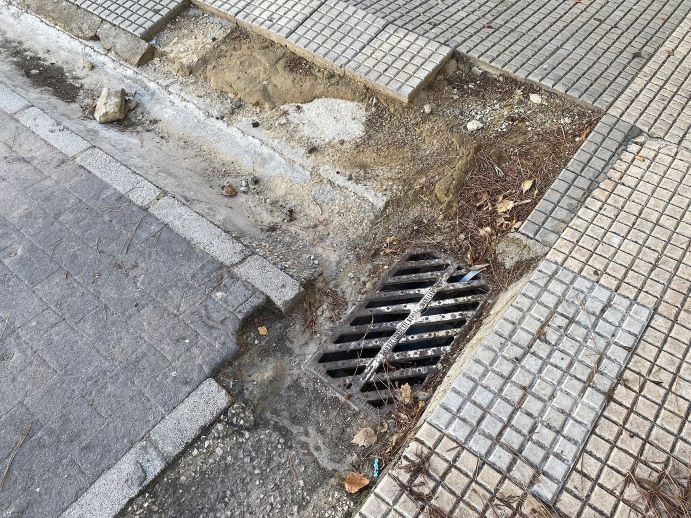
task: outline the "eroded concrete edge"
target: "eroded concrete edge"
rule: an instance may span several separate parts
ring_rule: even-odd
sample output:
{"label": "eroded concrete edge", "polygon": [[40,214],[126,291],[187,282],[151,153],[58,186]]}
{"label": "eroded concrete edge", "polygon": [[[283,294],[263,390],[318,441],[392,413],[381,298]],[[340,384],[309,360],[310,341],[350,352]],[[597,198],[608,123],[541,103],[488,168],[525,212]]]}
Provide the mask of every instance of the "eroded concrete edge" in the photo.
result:
{"label": "eroded concrete edge", "polygon": [[64,126],[5,85],[0,82],[0,106],[39,136],[82,166],[168,225],[171,229],[227,266],[232,267],[235,274],[241,279],[249,283],[267,296],[284,312],[290,310],[304,293],[302,286],[294,279],[264,258],[254,253],[237,240],[199,214],[163,192],[151,183],[106,153]]}
{"label": "eroded concrete edge", "polygon": [[114,465],[97,479],[95,483],[62,514],[60,518],[109,518],[115,515],[165,468],[191,442],[225,410],[230,402],[229,394],[210,377],[196,389],[179,405],[151,430],[140,442],[136,444]]}

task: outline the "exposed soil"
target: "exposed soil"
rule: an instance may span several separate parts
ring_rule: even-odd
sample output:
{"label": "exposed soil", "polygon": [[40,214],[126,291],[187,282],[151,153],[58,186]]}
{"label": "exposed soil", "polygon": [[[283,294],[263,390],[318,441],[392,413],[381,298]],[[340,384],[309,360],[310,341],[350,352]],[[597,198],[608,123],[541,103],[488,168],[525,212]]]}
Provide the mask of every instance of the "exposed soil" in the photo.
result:
{"label": "exposed soil", "polygon": [[[371,236],[369,254],[363,254],[363,261],[368,262],[380,255],[395,255],[412,247],[429,247],[445,251],[470,264],[490,264],[493,280],[501,286],[522,272],[502,272],[496,261],[496,244],[503,236],[519,227],[598,121],[600,115],[552,94],[513,80],[472,69],[469,63],[459,58],[410,106],[393,108],[378,102],[368,113],[366,136],[340,162],[364,181],[376,174],[395,186],[391,207]],[[470,132],[466,124],[478,120],[484,127]],[[530,93],[540,95],[540,104],[530,101]],[[432,113],[427,115],[419,108],[424,104]]]}
{"label": "exposed soil", "polygon": [[4,39],[0,39],[0,53],[4,54],[11,63],[23,72],[37,88],[49,88],[52,94],[63,101],[70,103],[77,101],[81,90],[81,85],[69,77],[63,67],[47,60],[37,55],[17,42]]}
{"label": "exposed soil", "polygon": [[286,49],[256,34],[247,32],[238,27],[234,32],[214,50],[208,58],[208,64],[200,75],[216,89],[233,94],[250,104],[269,110],[287,103],[304,103],[323,97],[333,97],[350,100],[364,100],[368,97],[366,88],[344,77],[325,69],[321,69],[296,56]]}

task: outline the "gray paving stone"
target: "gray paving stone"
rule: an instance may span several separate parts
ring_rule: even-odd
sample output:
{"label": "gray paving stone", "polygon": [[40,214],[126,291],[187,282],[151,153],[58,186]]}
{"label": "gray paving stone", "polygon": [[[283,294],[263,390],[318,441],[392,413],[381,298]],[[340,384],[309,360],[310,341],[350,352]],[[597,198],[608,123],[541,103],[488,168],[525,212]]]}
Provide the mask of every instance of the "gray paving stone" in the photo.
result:
{"label": "gray paving stone", "polygon": [[[237,352],[236,335],[241,319],[266,299],[229,269],[251,253],[238,242],[179,204],[156,203],[169,226],[144,208],[156,197],[149,184],[136,196],[128,187],[142,185],[138,176],[94,150],[83,151],[83,141],[31,106],[18,113],[26,127],[0,111],[0,423],[13,418],[13,426],[1,425],[0,454],[6,450],[4,434],[9,433],[8,443],[16,444],[18,429],[30,419],[33,431],[13,465],[12,475],[0,496],[0,512],[32,516],[58,516],[100,477],[115,473],[134,473],[139,479],[118,480],[118,487],[129,487],[130,496],[152,478],[193,435],[207,425],[227,402],[227,394],[204,380]],[[136,444],[192,393],[193,400],[155,437],[163,452]],[[89,169],[73,163],[59,149],[76,155]],[[117,189],[91,172],[90,168],[113,183]],[[99,516],[92,508],[83,516]],[[34,129],[54,145],[36,136]]]}
{"label": "gray paving stone", "polygon": [[183,314],[182,318],[205,339],[226,349],[227,353],[227,357],[231,357],[237,350],[238,346],[235,339],[235,335],[239,327],[239,321],[234,313],[213,299],[207,298]]}
{"label": "gray paving stone", "polygon": [[183,448],[195,438],[203,430],[207,423],[216,418],[230,403],[229,397],[225,390],[212,380],[208,380],[200,385],[198,389],[188,397],[159,423],[147,438],[163,455],[169,462],[173,460]]}
{"label": "gray paving stone", "polygon": [[631,125],[609,115],[605,115],[584,142],[524,223],[518,230],[520,234],[538,241],[547,248],[554,245],[562,232],[574,217],[578,209],[584,201],[607,175],[607,173],[624,150],[629,140],[637,134],[637,130]]}
{"label": "gray paving stone", "polygon": [[153,205],[150,210],[154,215],[192,243],[206,251],[213,257],[225,264],[230,265],[236,264],[249,255],[250,251],[236,240],[191,210],[170,197],[164,197]]}
{"label": "gray paving stone", "polygon": [[170,311],[177,315],[182,314],[205,298],[207,294],[205,290],[190,281],[175,268],[170,268],[169,263],[161,261],[154,261],[148,269],[136,277],[136,284],[145,290]]}
{"label": "gray paving stone", "polygon": [[79,155],[76,159],[78,163],[126,196],[139,206],[146,208],[162,193],[152,184],[126,167],[98,148],[92,148]]}
{"label": "gray paving stone", "polygon": [[128,320],[133,318],[140,313],[146,307],[155,303],[149,294],[138,286],[126,276],[114,268],[112,268],[98,277],[92,284],[90,288],[97,297],[102,302],[110,309],[124,319]]}
{"label": "gray paving stone", "polygon": [[59,267],[48,255],[30,241],[22,238],[0,252],[0,257],[6,266],[21,279],[30,286],[34,286],[54,273]]}
{"label": "gray paving stone", "polygon": [[67,156],[71,157],[87,149],[90,145],[89,143],[37,108],[30,107],[17,114],[16,117],[19,121]]}
{"label": "gray paving stone", "polygon": [[345,2],[328,0],[320,6],[306,19],[296,29],[287,39],[299,49],[303,49],[322,58],[327,61],[342,66],[352,59],[383,29],[386,24],[384,20],[356,7],[349,5]]}
{"label": "gray paving stone", "polygon": [[0,176],[19,189],[24,189],[45,178],[43,174],[30,163],[19,155],[9,150],[0,156]]}
{"label": "gray paving stone", "polygon": [[25,99],[14,92],[4,85],[0,85],[0,110],[1,110],[9,114],[14,114],[23,109],[28,107],[29,103]]}
{"label": "gray paving stone", "polygon": [[233,268],[233,272],[244,281],[249,283],[266,295],[283,311],[287,311],[297,302],[304,292],[301,286],[297,282],[261,256],[254,254]]}
{"label": "gray paving stone", "polygon": [[60,185],[52,178],[45,178],[32,185],[30,189],[25,190],[28,196],[38,205],[51,215],[57,217],[66,210],[79,202],[79,198]]}
{"label": "gray paving stone", "polygon": [[2,318],[17,327],[19,327],[39,314],[48,307],[31,289],[12,272],[3,265],[0,268],[0,314]]}
{"label": "gray paving stone", "polygon": [[[171,366],[170,370],[166,370],[149,380],[145,385],[147,392],[150,396],[151,400],[165,412],[170,412],[204,380],[208,378],[211,371],[205,364],[201,365],[205,360],[219,362],[218,358],[209,358],[208,351],[215,349],[211,343],[196,347],[185,353]],[[203,352],[204,357],[198,355]]]}
{"label": "gray paving stone", "polygon": [[139,442],[123,457],[91,486],[62,516],[67,518],[108,517],[113,516],[132,498],[163,469],[166,463],[160,452],[144,442]]}
{"label": "gray paving stone", "polygon": [[76,324],[85,316],[95,309],[98,304],[98,299],[82,285],[75,280],[70,273],[63,270],[58,270],[36,286],[36,292],[41,299],[66,320],[72,324]]}
{"label": "gray paving stone", "polygon": [[3,377],[3,390],[0,394],[0,411],[4,414],[22,404],[26,397],[30,395],[41,387],[47,382],[54,378],[56,373],[40,356],[30,354],[28,346],[14,335],[3,338],[0,350],[6,359],[0,365],[0,373]]}
{"label": "gray paving stone", "polygon": [[387,25],[354,57],[345,66],[345,70],[363,78],[390,94],[407,101],[422,86],[429,80],[437,69],[446,62],[452,52],[452,48],[411,32],[405,29]]}

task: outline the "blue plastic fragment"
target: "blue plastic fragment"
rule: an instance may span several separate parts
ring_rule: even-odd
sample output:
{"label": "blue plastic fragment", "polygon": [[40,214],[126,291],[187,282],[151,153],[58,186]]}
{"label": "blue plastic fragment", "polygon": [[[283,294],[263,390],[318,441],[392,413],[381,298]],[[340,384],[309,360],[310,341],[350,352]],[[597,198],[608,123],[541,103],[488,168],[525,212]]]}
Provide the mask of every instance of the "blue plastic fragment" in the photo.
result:
{"label": "blue plastic fragment", "polygon": [[381,459],[375,457],[372,461],[372,474],[374,479],[376,479],[380,476],[381,466]]}

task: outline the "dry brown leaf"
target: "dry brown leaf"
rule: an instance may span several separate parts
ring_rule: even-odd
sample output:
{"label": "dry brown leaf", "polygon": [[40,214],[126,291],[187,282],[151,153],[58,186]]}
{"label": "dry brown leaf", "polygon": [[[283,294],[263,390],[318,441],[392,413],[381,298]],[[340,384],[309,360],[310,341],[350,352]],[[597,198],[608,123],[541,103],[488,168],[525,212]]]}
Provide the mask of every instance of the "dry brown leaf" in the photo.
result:
{"label": "dry brown leaf", "polygon": [[513,207],[515,203],[511,200],[507,199],[503,199],[497,203],[496,208],[497,212],[501,214],[501,213],[505,213],[510,211]]}
{"label": "dry brown leaf", "polygon": [[481,196],[479,201],[477,202],[476,207],[478,207],[478,208],[485,204],[489,201],[490,196],[488,192],[483,192]]}
{"label": "dry brown leaf", "polygon": [[259,335],[264,336],[268,335],[268,328],[265,326],[260,326],[259,325],[258,330]]}
{"label": "dry brown leaf", "polygon": [[518,221],[514,222],[511,228],[513,229],[511,230],[517,230],[522,225],[523,221]]}
{"label": "dry brown leaf", "polygon": [[237,193],[236,189],[231,185],[225,185],[223,189],[222,194],[225,196],[232,197],[236,195]]}
{"label": "dry brown leaf", "polygon": [[377,434],[372,428],[368,427],[364,427],[358,431],[351,441],[351,443],[361,447],[369,447],[375,444],[377,440]]}
{"label": "dry brown leaf", "polygon": [[523,193],[525,193],[529,191],[532,187],[534,183],[534,179],[530,178],[523,181],[521,185],[521,189]]}
{"label": "dry brown leaf", "polygon": [[488,236],[492,234],[492,230],[491,227],[484,227],[479,230],[479,235],[483,237],[484,237]]}
{"label": "dry brown leaf", "polygon": [[412,390],[408,382],[400,387],[400,400],[405,404],[407,404],[411,402],[413,397],[412,392]]}
{"label": "dry brown leaf", "polygon": [[345,476],[344,483],[344,487],[347,492],[352,494],[356,493],[369,484],[369,479],[364,475],[360,473],[354,472],[348,472]]}

